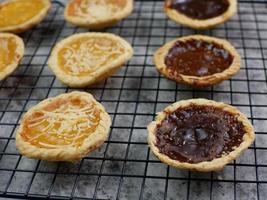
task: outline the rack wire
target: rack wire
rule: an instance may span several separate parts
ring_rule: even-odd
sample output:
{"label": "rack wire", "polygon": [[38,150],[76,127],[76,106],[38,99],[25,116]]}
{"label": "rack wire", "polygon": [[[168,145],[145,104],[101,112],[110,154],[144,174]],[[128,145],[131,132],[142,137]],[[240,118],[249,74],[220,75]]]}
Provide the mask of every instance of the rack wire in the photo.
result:
{"label": "rack wire", "polygon": [[[136,1],[134,13],[128,18],[115,27],[105,30],[123,36],[134,46],[135,54],[132,60],[113,76],[105,81],[84,90],[93,94],[106,108],[113,118],[112,126],[109,139],[101,148],[77,163],[53,163],[37,160],[32,160],[21,156],[16,150],[14,137],[21,118],[28,108],[48,97],[74,90],[61,84],[47,67],[47,59],[54,44],[62,39],[77,32],[84,32],[88,30],[77,28],[65,23],[63,16],[64,5],[57,1],[53,1],[53,7],[46,19],[35,28],[21,35],[26,45],[26,54],[21,65],[14,74],[0,83],[0,197],[27,199],[127,199],[169,199],[266,199],[267,193],[267,41],[267,3],[263,1],[240,1],[238,14],[230,21],[210,31],[198,32],[182,27],[167,19],[162,11],[163,1]],[[256,134],[256,141],[238,160],[226,166],[224,171],[204,174],[177,170],[163,164],[153,156],[147,145],[146,139],[147,135],[146,126],[153,119],[156,113],[176,100],[201,97],[227,102],[237,107],[247,115],[255,126]],[[157,73],[152,61],[154,51],[166,42],[179,36],[196,33],[211,35],[228,39],[238,50],[242,56],[243,62],[240,73],[231,79],[211,88],[196,90],[168,81]]]}

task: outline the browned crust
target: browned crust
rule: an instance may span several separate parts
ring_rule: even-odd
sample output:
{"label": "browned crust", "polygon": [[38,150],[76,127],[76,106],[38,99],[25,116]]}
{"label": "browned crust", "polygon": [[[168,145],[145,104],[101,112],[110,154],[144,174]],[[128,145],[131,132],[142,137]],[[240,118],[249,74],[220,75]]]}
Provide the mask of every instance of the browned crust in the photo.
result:
{"label": "browned crust", "polygon": [[[246,116],[233,106],[228,105],[221,102],[216,102],[211,100],[201,99],[192,99],[190,100],[185,100],[177,102],[171,105],[164,109],[164,111],[158,113],[155,121],[151,122],[148,126],[148,143],[153,153],[163,162],[173,167],[181,169],[185,169],[195,171],[206,172],[215,171],[219,171],[223,169],[225,165],[229,163],[239,157],[243,151],[251,145],[255,138],[254,130],[253,127],[249,121]],[[166,113],[173,112],[179,108],[186,107],[192,104],[192,103],[198,105],[213,106],[238,116],[238,121],[242,122],[243,125],[246,132],[243,137],[243,142],[234,150],[227,155],[224,155],[220,158],[215,159],[211,161],[207,161],[194,164],[182,162],[177,161],[172,159],[166,155],[159,152],[159,149],[155,146],[156,142],[156,128],[166,116]]]}
{"label": "browned crust", "polygon": [[108,18],[98,19],[84,18],[72,16],[69,16],[67,11],[68,11],[71,1],[67,4],[65,8],[64,13],[65,20],[72,24],[76,25],[80,27],[87,28],[94,30],[98,30],[113,26],[114,25],[131,14],[133,10],[133,0],[126,0],[126,5],[121,11],[117,13],[113,16]]}
{"label": "browned crust", "polygon": [[190,27],[194,29],[207,29],[212,28],[229,20],[237,11],[237,0],[228,0],[230,5],[226,12],[216,17],[208,19],[203,20],[197,19],[193,19],[183,14],[176,10],[169,8],[168,4],[169,5],[170,5],[172,0],[165,0],[165,3],[164,10],[169,18],[177,23]]}
{"label": "browned crust", "polygon": [[[109,132],[111,124],[111,119],[103,106],[95,100],[91,94],[84,92],[70,92],[72,93],[63,94],[53,98],[46,99],[30,109],[24,116],[22,120],[16,135],[16,145],[20,153],[25,156],[31,158],[52,161],[67,161],[72,162],[80,160],[88,154],[102,145],[108,137]],[[62,98],[68,98],[71,96],[76,96],[80,97],[85,98],[94,102],[95,106],[101,111],[99,124],[97,128],[88,138],[84,140],[83,144],[79,148],[73,147],[68,147],[53,149],[49,149],[37,147],[24,140],[21,135],[25,119],[37,110],[44,107],[51,102],[57,99]]]}
{"label": "browned crust", "polygon": [[[162,74],[167,78],[176,82],[198,88],[212,86],[221,83],[222,81],[230,79],[234,75],[240,70],[241,60],[239,53],[237,51],[228,41],[221,39],[213,37],[200,35],[190,35],[192,36],[187,36],[179,38],[169,42],[157,50],[154,56],[154,62],[158,71]],[[165,58],[168,53],[169,49],[172,48],[174,44],[178,41],[182,41],[184,42],[191,39],[207,41],[208,42],[212,42],[223,46],[223,48],[229,52],[233,57],[233,61],[229,68],[220,73],[218,73],[211,75],[202,77],[183,75],[173,71],[165,65]]]}
{"label": "browned crust", "polygon": [[0,33],[0,38],[13,38],[15,39],[17,44],[16,53],[17,55],[16,60],[14,60],[11,64],[7,66],[2,70],[0,70],[0,81],[4,79],[12,73],[18,67],[20,62],[23,57],[24,53],[24,49],[25,49],[23,40],[19,37],[13,34],[9,33]]}
{"label": "browned crust", "polygon": [[[0,28],[0,32],[8,32],[17,33],[21,33],[25,31],[30,29],[41,22],[46,16],[48,12],[51,7],[51,3],[50,0],[41,0],[43,1],[45,6],[44,7],[42,11],[37,15],[33,17],[33,18],[26,22],[22,24],[14,26],[9,26],[4,28]],[[6,1],[0,4],[2,6],[6,3],[8,3],[17,1],[19,0],[8,0],[10,1]]]}

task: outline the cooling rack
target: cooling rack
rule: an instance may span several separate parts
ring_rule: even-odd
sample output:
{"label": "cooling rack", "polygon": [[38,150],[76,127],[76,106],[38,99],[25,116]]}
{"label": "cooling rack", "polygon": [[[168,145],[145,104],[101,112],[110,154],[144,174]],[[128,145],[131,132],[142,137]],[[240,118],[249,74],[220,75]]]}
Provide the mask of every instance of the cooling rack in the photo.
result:
{"label": "cooling rack", "polygon": [[[103,82],[83,90],[93,94],[106,108],[113,118],[112,126],[109,139],[101,148],[77,163],[53,163],[28,159],[19,155],[15,147],[15,133],[24,112],[30,107],[36,104],[43,99],[74,90],[61,84],[47,67],[47,59],[53,45],[62,39],[77,32],[85,32],[86,30],[73,27],[65,22],[63,18],[64,5],[57,1],[53,1],[53,7],[45,21],[32,30],[21,35],[26,43],[26,54],[21,65],[14,74],[0,83],[0,197],[27,199],[125,199],[129,200],[144,199],[154,200],[166,199],[170,200],[177,199],[266,199],[267,193],[267,35],[267,3],[263,1],[243,1],[239,3],[239,12],[232,20],[210,31],[198,32],[179,26],[167,19],[162,11],[163,1],[136,1],[133,14],[118,25],[105,31],[120,35],[133,44],[135,51],[133,59],[128,63],[116,74]],[[199,173],[176,170],[160,162],[153,156],[146,143],[147,132],[146,125],[153,120],[154,114],[176,100],[201,97],[227,102],[237,107],[249,117],[255,127],[256,133],[256,142],[238,160],[226,166],[224,171],[216,173]],[[228,39],[239,51],[243,59],[242,67],[240,73],[231,79],[217,86],[200,90],[196,90],[168,81],[157,73],[152,61],[154,51],[166,42],[177,37],[196,33],[200,33]]]}

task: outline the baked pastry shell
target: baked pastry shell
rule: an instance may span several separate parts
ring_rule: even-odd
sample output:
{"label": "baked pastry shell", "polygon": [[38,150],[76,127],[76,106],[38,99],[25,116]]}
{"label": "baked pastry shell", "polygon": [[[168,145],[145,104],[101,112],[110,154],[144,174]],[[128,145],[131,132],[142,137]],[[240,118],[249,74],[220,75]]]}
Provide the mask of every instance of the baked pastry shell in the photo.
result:
{"label": "baked pastry shell", "polygon": [[[157,50],[154,56],[154,62],[158,71],[167,78],[176,82],[179,83],[191,86],[191,87],[200,88],[212,86],[221,83],[222,81],[230,79],[233,75],[237,74],[240,69],[241,63],[241,57],[237,51],[228,41],[221,39],[213,37],[201,35],[191,35],[189,36],[181,37],[169,42]],[[176,42],[179,41],[185,42],[193,39],[198,40],[205,41],[211,43],[219,44],[233,56],[233,61],[231,65],[225,70],[219,73],[217,73],[207,76],[194,76],[184,75],[177,72],[166,66],[165,62],[165,58],[168,54],[169,50],[173,47]]]}
{"label": "baked pastry shell", "polygon": [[208,29],[212,28],[229,20],[237,11],[237,0],[228,0],[229,4],[229,6],[227,10],[222,14],[216,17],[211,18],[207,19],[197,19],[191,18],[180,12],[174,9],[169,8],[167,5],[171,3],[171,0],[166,0],[165,3],[164,10],[167,15],[169,18],[177,23],[190,27],[194,29]]}
{"label": "baked pastry shell", "polygon": [[[40,23],[46,16],[48,12],[51,7],[51,1],[49,0],[42,0],[43,4],[44,2],[44,7],[40,13],[29,20],[21,24],[17,25],[9,26],[2,28],[0,28],[0,32],[5,32],[20,33],[24,32],[32,28]],[[6,3],[15,2],[19,0],[10,0],[2,3],[1,6],[5,4]]]}
{"label": "baked pastry shell", "polygon": [[[238,158],[242,152],[250,146],[254,140],[255,136],[253,127],[245,115],[238,110],[234,107],[220,102],[216,102],[211,100],[201,99],[193,99],[189,100],[185,100],[177,102],[165,108],[163,112],[158,113],[155,121],[151,122],[148,126],[148,143],[153,153],[164,163],[176,168],[202,172],[219,171],[223,169],[225,165]],[[167,115],[165,112],[173,112],[179,108],[190,106],[190,104],[209,106],[212,106],[218,108],[235,115],[238,115],[238,121],[242,122],[245,132],[246,132],[243,137],[243,142],[230,153],[219,158],[214,159],[211,161],[207,161],[194,164],[183,162],[176,160],[172,159],[166,155],[161,153],[156,146],[156,135],[157,125],[161,123]]]}
{"label": "baked pastry shell", "polygon": [[[95,100],[91,94],[84,92],[71,92],[73,93],[63,94],[53,98],[46,99],[30,109],[24,116],[22,120],[16,135],[16,146],[20,153],[25,156],[30,158],[51,161],[63,161],[74,162],[80,160],[88,154],[102,145],[106,140],[108,136],[110,129],[111,123],[111,119],[103,106]],[[55,100],[62,98],[69,98],[70,96],[74,96],[85,97],[90,100],[95,104],[96,108],[101,111],[99,124],[95,131],[86,139],[84,140],[82,145],[78,148],[74,147],[65,147],[54,149],[49,149],[35,146],[24,140],[21,135],[26,118],[31,115],[36,111],[50,103]]]}
{"label": "baked pastry shell", "polygon": [[[65,84],[71,87],[78,88],[85,87],[90,85],[101,81],[107,78],[113,74],[121,68],[133,55],[133,49],[131,45],[126,41],[118,36],[110,33],[101,33],[91,32],[89,33],[79,33],[69,37],[65,39],[60,42],[53,48],[52,53],[48,61],[48,65],[55,74],[58,79]],[[70,75],[63,71],[58,64],[58,52],[63,48],[65,44],[71,42],[71,41],[84,36],[95,37],[101,37],[110,39],[119,43],[124,47],[125,53],[118,58],[114,60],[107,65],[99,67],[99,69],[86,76],[76,76]]]}
{"label": "baked pastry shell", "polygon": [[87,28],[94,30],[99,30],[110,27],[116,24],[120,21],[128,16],[132,13],[133,9],[133,0],[126,0],[126,5],[122,10],[111,17],[103,17],[102,19],[98,19],[84,18],[77,16],[72,16],[68,15],[69,3],[67,4],[65,8],[64,13],[65,20],[72,24],[76,25],[80,27]]}
{"label": "baked pastry shell", "polygon": [[17,56],[18,54],[17,60],[13,62],[7,66],[2,70],[0,70],[0,81],[4,79],[14,72],[17,67],[18,67],[20,62],[23,57],[25,48],[23,40],[19,37],[11,33],[0,33],[0,38],[4,37],[7,38],[14,38],[16,41],[17,46],[16,51]]}

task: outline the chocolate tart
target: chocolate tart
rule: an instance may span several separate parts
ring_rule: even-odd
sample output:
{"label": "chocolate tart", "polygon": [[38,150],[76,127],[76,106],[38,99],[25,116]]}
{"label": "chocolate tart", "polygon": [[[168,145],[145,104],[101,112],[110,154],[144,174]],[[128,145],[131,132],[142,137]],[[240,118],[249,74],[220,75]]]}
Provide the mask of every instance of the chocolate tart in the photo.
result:
{"label": "chocolate tart", "polygon": [[95,149],[101,146],[108,137],[111,123],[111,119],[109,115],[101,104],[95,100],[91,94],[84,92],[73,92],[64,94],[51,98],[45,100],[33,107],[24,115],[16,135],[16,145],[20,153],[30,158],[52,161],[68,161],[72,162],[80,160]]}
{"label": "chocolate tart", "polygon": [[245,115],[235,108],[229,105],[219,102],[203,99],[193,99],[191,100],[186,100],[174,103],[166,108],[161,112],[157,114],[156,121],[151,122],[148,126],[148,142],[151,149],[156,156],[163,162],[176,168],[185,169],[202,172],[217,171],[222,170],[225,165],[235,159],[246,149],[251,145],[255,137],[253,127]]}
{"label": "chocolate tart", "polygon": [[195,29],[208,29],[223,23],[231,18],[237,11],[237,0],[165,0],[165,4],[164,9],[169,18],[178,23]]}
{"label": "chocolate tart", "polygon": [[240,70],[241,60],[240,56],[235,48],[230,43],[225,40],[207,36],[197,35],[192,35],[176,39],[166,44],[157,50],[154,56],[154,60],[157,70],[167,78],[174,81],[194,87],[206,87],[214,85],[228,79],[234,75]]}

